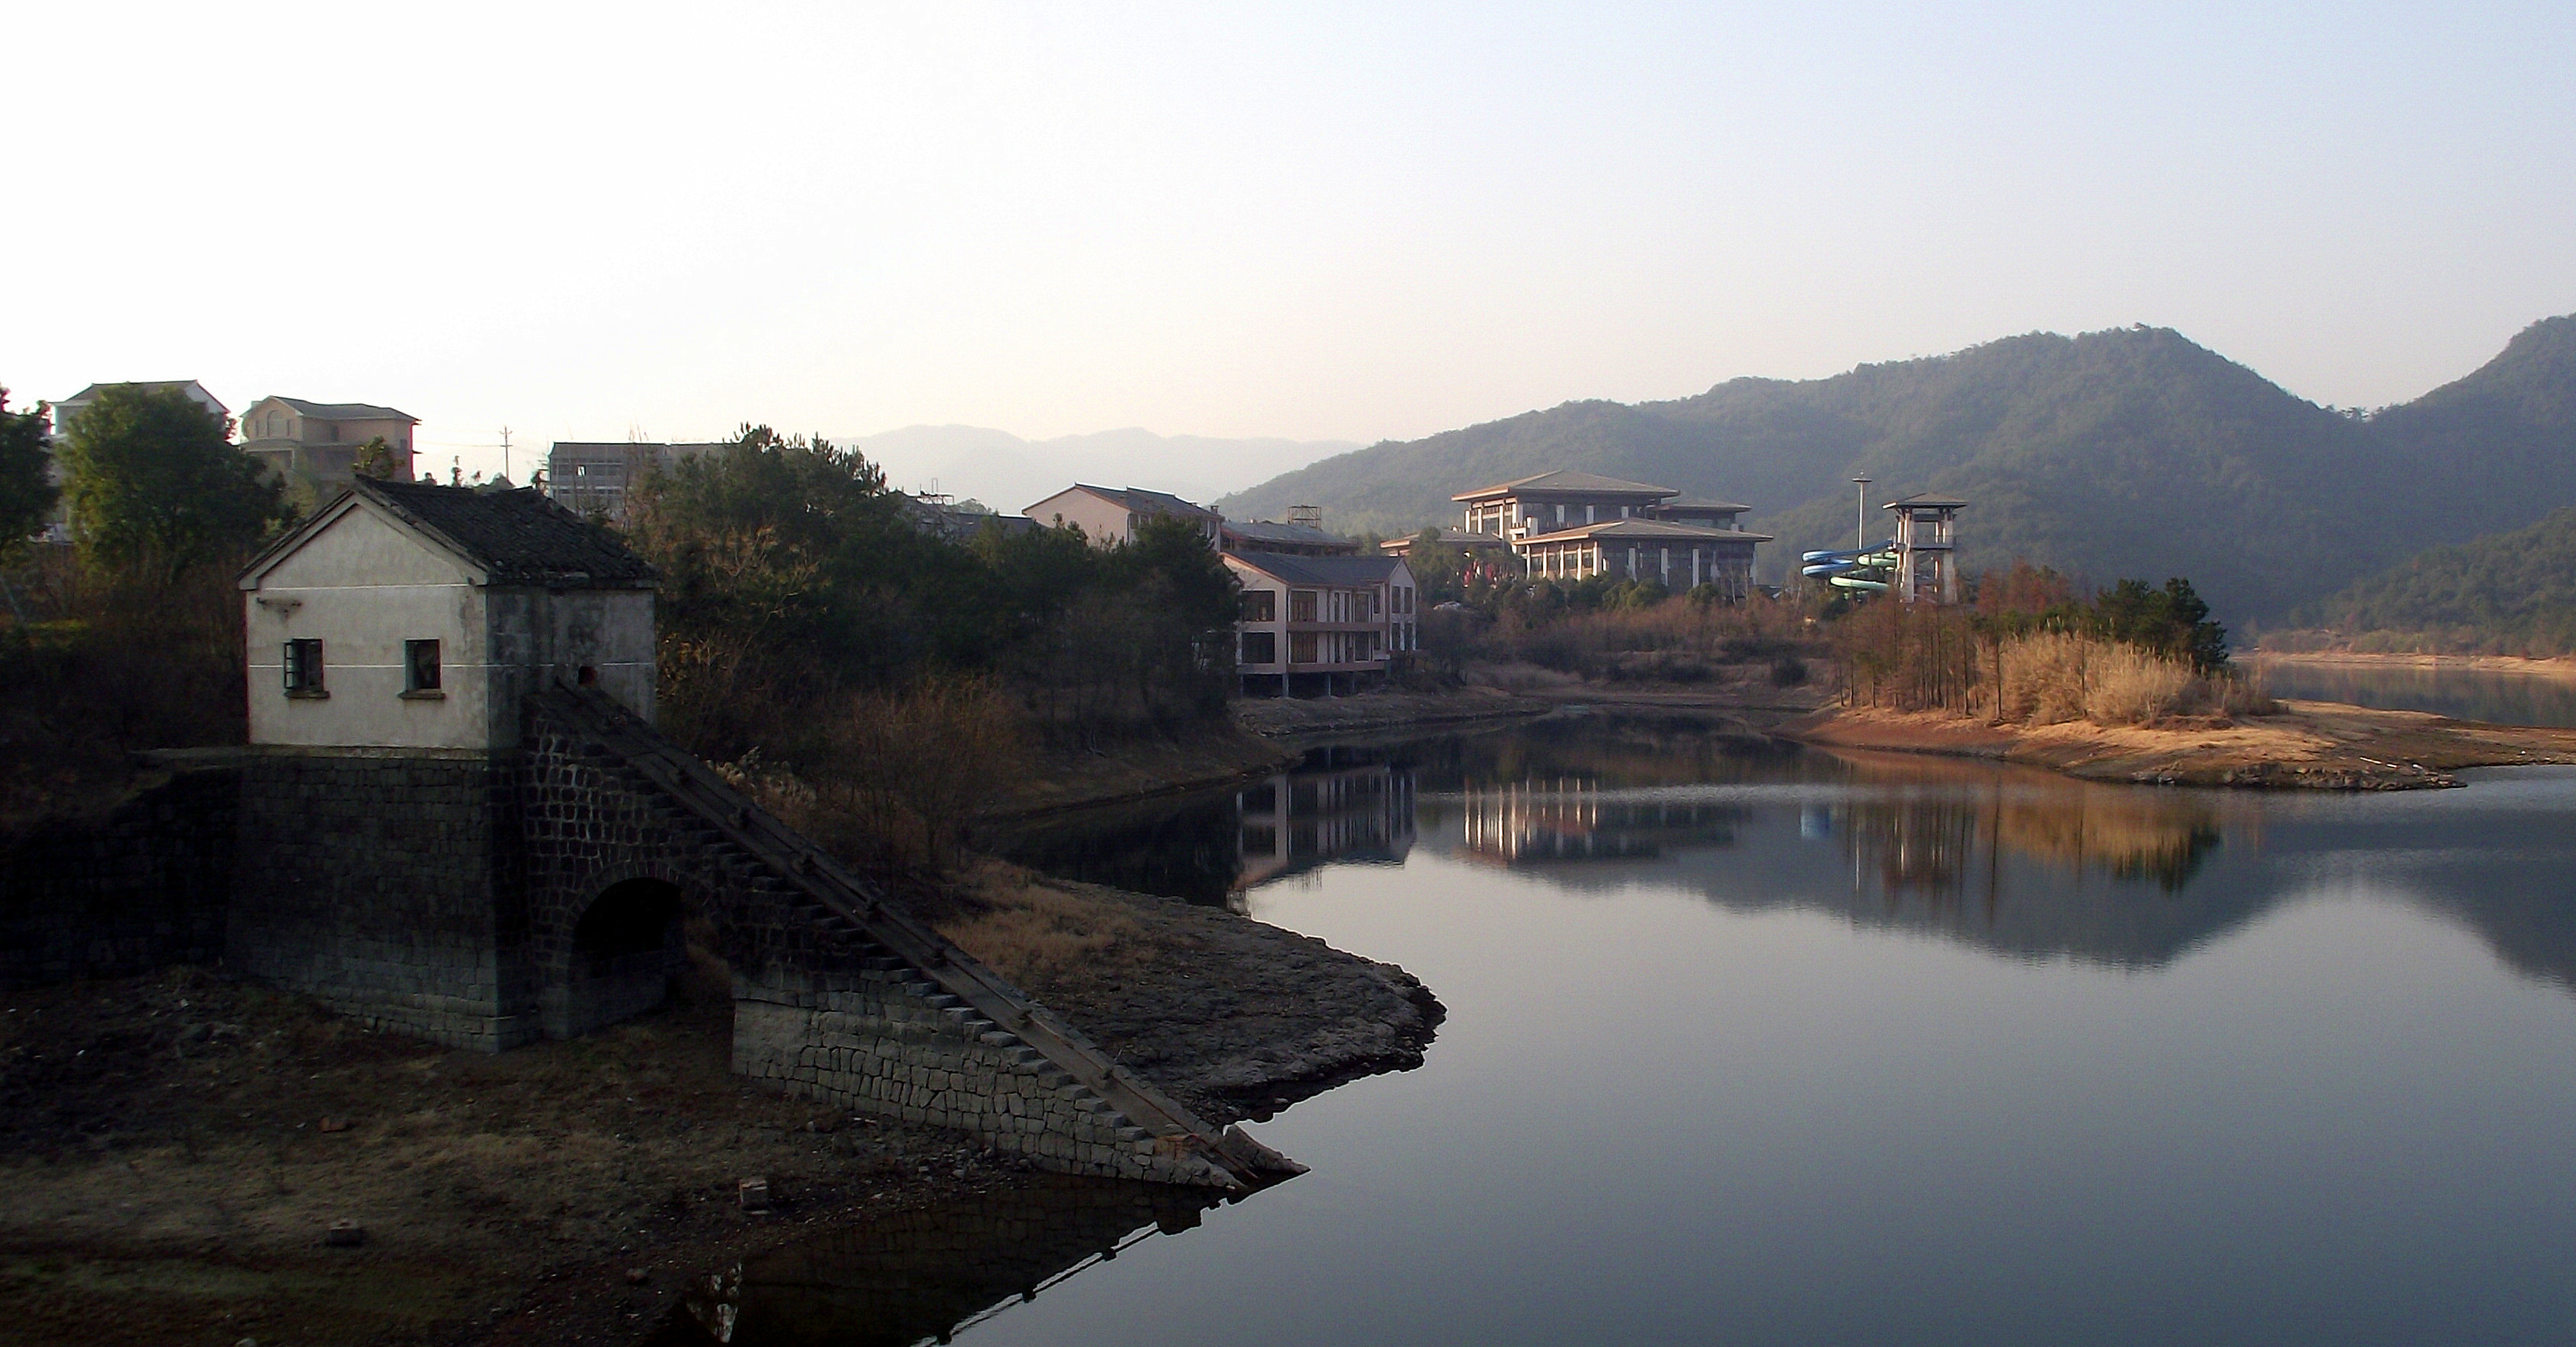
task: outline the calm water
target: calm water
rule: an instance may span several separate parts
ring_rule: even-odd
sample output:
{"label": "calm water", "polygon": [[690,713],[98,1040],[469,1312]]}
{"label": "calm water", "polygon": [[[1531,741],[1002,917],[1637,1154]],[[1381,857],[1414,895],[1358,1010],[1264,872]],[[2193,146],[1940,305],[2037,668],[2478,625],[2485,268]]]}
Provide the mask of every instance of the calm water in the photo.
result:
{"label": "calm water", "polygon": [[727,1296],[739,1343],[894,1343],[950,1332],[972,1344],[1433,1343],[2562,1343],[2576,1318],[2576,768],[2480,773],[2467,790],[2346,798],[2125,788],[1940,759],[1734,752],[1683,727],[1591,719],[1320,761],[1312,772],[1020,844],[1062,866],[1238,908],[1421,974],[1451,1010],[1424,1068],[1339,1088],[1253,1129],[1314,1172],[1231,1205],[1082,1182],[824,1238],[746,1266]]}
{"label": "calm water", "polygon": [[2576,727],[2576,679],[2536,674],[2437,666],[2405,667],[2311,664],[2263,661],[2257,664],[2273,696],[2334,701],[2379,708],[2421,710],[2497,724]]}

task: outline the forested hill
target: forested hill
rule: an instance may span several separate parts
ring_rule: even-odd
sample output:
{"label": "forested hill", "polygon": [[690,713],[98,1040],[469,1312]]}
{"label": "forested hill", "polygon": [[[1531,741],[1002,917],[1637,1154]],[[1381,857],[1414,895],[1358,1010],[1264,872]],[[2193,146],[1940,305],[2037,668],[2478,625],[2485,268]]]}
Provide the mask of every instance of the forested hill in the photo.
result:
{"label": "forested hill", "polygon": [[2362,580],[2297,615],[2303,623],[2328,628],[2366,648],[2551,656],[2576,653],[2576,505],[2555,511],[2536,525],[2422,553],[2388,571]]}
{"label": "forested hill", "polygon": [[1291,504],[1321,504],[1332,528],[1397,533],[1456,519],[1451,493],[1554,468],[1578,468],[1753,504],[1752,527],[1782,535],[1766,552],[1765,577],[1776,580],[1799,549],[1852,543],[1855,475],[1874,477],[1873,502],[1932,488],[1976,502],[1962,522],[1969,569],[2025,558],[2092,577],[2189,575],[2229,619],[2272,618],[2427,547],[2526,522],[2576,497],[2576,318],[2537,323],[2475,375],[2366,420],[2311,404],[2168,329],[2133,328],[2080,335],[2026,334],[1939,357],[1872,365],[1819,381],[1735,379],[1689,399],[1634,405],[1590,401],[1339,455],[1216,503],[1231,517],[1278,517]]}

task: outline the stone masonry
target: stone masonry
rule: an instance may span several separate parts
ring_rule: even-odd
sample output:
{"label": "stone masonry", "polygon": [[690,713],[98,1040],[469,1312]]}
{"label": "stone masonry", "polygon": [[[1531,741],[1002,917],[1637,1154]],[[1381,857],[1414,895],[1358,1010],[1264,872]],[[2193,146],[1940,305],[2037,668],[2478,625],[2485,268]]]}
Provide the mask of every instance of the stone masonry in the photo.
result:
{"label": "stone masonry", "polygon": [[48,820],[23,837],[0,843],[0,988],[77,979],[127,976],[175,962],[212,962],[222,949],[227,888],[234,847],[238,780],[228,769],[183,770],[95,821]]}
{"label": "stone masonry", "polygon": [[0,873],[0,985],[133,973],[167,962],[211,960],[310,995],[372,1027],[487,1052],[584,1033],[658,1005],[683,957],[682,930],[701,932],[734,973],[734,1069],[757,1081],[875,1115],[955,1129],[1057,1172],[1241,1189],[1298,1168],[1232,1128],[1215,1129],[1113,1062],[1071,1028],[940,936],[880,902],[874,890],[604,695],[560,686],[526,698],[525,736],[517,751],[281,747],[192,752],[190,771],[90,831],[56,830],[19,844]]}
{"label": "stone masonry", "polygon": [[455,1046],[497,1051],[537,1039],[516,877],[520,756],[445,749],[266,749],[242,755],[239,843],[224,956],[233,969],[299,990],[370,1026]]}
{"label": "stone masonry", "polygon": [[[734,1069],[748,1077],[862,1112],[961,1130],[1050,1170],[1174,1183],[1240,1186],[1256,1171],[1293,1172],[1295,1167],[1230,1129],[1221,1134],[1114,1066],[1075,1033],[943,939],[890,911],[826,856],[606,698],[560,689],[532,698],[523,823],[530,962],[542,988],[575,988],[581,975],[576,928],[599,895],[646,882],[676,891],[687,914],[702,919],[735,978]],[[583,1027],[556,1021],[558,1001],[542,1011],[549,1035]]]}

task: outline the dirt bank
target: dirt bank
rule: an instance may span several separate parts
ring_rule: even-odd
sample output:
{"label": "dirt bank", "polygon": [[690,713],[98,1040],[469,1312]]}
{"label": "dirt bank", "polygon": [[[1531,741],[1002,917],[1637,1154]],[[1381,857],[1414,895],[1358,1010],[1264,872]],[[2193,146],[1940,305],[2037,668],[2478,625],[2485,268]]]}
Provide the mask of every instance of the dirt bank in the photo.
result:
{"label": "dirt bank", "polygon": [[[712,1259],[771,1228],[913,1205],[1021,1176],[954,1135],[852,1122],[843,1112],[753,1091],[728,1072],[727,998],[705,995],[596,1035],[488,1057],[365,1032],[298,997],[189,968],[150,977],[0,993],[0,1178],[12,1195],[0,1214],[0,1339],[98,1344],[625,1342]],[[784,1205],[770,1217],[744,1215],[734,1190],[748,1175],[766,1176]],[[346,1219],[365,1232],[355,1248],[327,1244],[330,1226]]]}
{"label": "dirt bank", "polygon": [[1273,772],[1296,761],[1298,755],[1227,721],[1216,721],[1170,738],[1144,738],[1106,743],[1098,750],[1052,749],[1042,752],[1031,770],[1012,782],[1001,783],[977,817],[995,821],[1021,819],[1090,805],[1207,788]]}
{"label": "dirt bank", "polygon": [[1482,722],[1497,722],[1546,713],[1553,704],[1490,687],[1470,686],[1447,692],[1380,691],[1341,697],[1307,699],[1273,698],[1240,700],[1232,708],[1235,722],[1249,732],[1271,739],[1302,740],[1346,734],[1364,734],[1419,726],[1431,730]]}
{"label": "dirt bank", "polygon": [[2049,767],[2091,780],[2168,784],[2359,790],[2409,789],[2458,785],[2451,772],[2466,767],[2576,762],[2576,730],[2500,726],[2462,721],[2422,712],[2377,710],[2324,702],[2285,701],[2280,715],[2242,718],[2178,718],[2155,726],[2109,728],[2078,722],[2039,727],[1998,726],[1941,713],[1903,713],[1870,709],[1833,709],[1788,722],[1774,731],[1786,737],[1822,745],[1986,757]]}
{"label": "dirt bank", "polygon": [[1094,1041],[1214,1123],[1256,1119],[1352,1078],[1419,1065],[1444,1011],[1422,983],[1404,970],[1336,950],[1317,940],[1216,908],[1047,877],[1002,862],[985,862],[961,885],[972,904],[939,922],[941,932],[1069,1019]]}

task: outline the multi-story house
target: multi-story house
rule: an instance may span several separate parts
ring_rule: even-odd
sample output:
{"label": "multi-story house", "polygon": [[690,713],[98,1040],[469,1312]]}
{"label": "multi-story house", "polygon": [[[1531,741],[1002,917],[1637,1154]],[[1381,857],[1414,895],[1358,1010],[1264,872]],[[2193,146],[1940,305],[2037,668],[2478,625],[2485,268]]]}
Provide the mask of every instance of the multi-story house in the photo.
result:
{"label": "multi-story house", "polygon": [[1123,489],[1077,484],[1027,507],[1024,516],[1050,527],[1079,527],[1093,545],[1105,548],[1134,541],[1141,525],[1147,520],[1162,515],[1186,519],[1198,527],[1213,547],[1221,543],[1222,515],[1170,494],[1132,487]]}
{"label": "multi-story house", "polygon": [[583,516],[603,516],[621,525],[629,521],[630,492],[648,474],[671,469],[679,462],[728,447],[724,442],[667,443],[653,442],[553,442],[549,453],[546,480],[547,497]]}
{"label": "multi-story house", "polygon": [[1412,574],[1399,556],[1359,556],[1360,545],[1323,531],[1319,510],[1297,506],[1288,523],[1227,521],[1221,514],[1169,494],[1134,488],[1122,490],[1078,484],[1029,507],[1027,515],[1044,527],[1079,527],[1095,545],[1106,547],[1132,541],[1143,522],[1158,516],[1185,518],[1201,528],[1241,586],[1242,608],[1237,627],[1237,667],[1244,692],[1289,695],[1341,694],[1384,682],[1392,667],[1418,647],[1418,595]]}
{"label": "multi-story house", "polygon": [[394,408],[366,404],[327,404],[273,395],[257,402],[243,412],[240,422],[243,451],[282,477],[301,477],[322,485],[348,485],[354,477],[355,458],[363,445],[380,437],[392,454],[391,480],[407,482],[414,480],[413,431],[419,419]]}
{"label": "multi-story house", "polygon": [[1223,558],[1242,586],[1242,608],[1238,626],[1237,670],[1245,693],[1342,694],[1382,682],[1397,661],[1418,648],[1418,596],[1411,573],[1399,558],[1228,552]]}
{"label": "multi-story house", "polygon": [[1458,494],[1468,533],[1500,536],[1511,545],[1531,577],[1575,581],[1601,575],[1659,583],[1675,591],[1711,584],[1728,598],[1741,599],[1751,594],[1756,548],[1773,537],[1737,529],[1737,519],[1751,507],[1732,502],[1676,499],[1678,490],[1562,469]]}
{"label": "multi-story house", "polygon": [[[180,392],[220,420],[230,420],[230,410],[197,381],[145,381],[134,383],[92,383],[71,397],[51,402],[47,476],[59,488],[64,476],[58,459],[51,457],[50,440],[66,435],[77,418],[91,406],[105,389],[123,387],[139,387],[147,390]],[[69,543],[72,531],[68,493],[59,497],[43,536],[47,542]]]}

